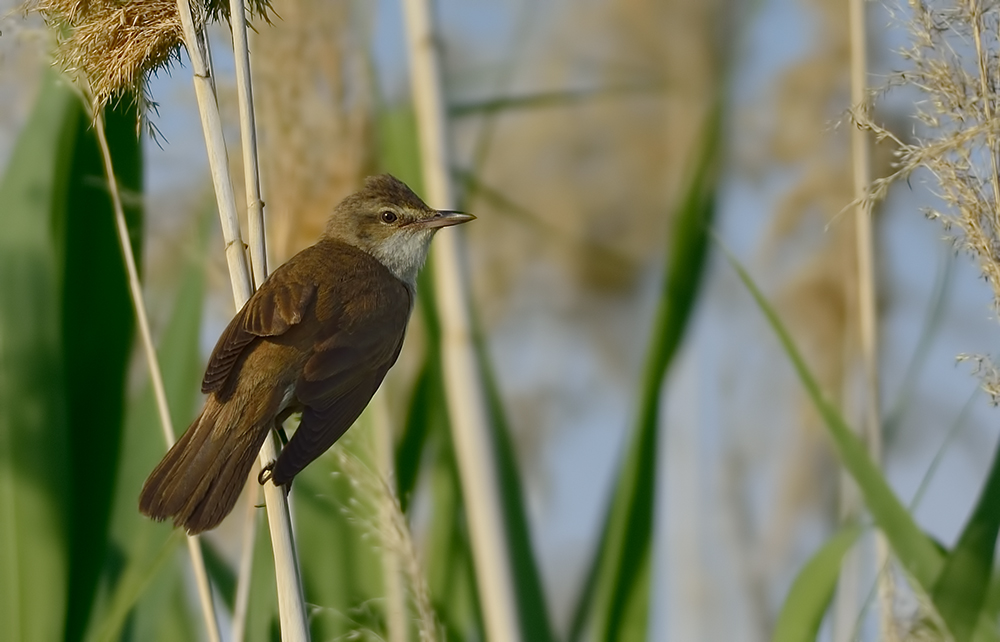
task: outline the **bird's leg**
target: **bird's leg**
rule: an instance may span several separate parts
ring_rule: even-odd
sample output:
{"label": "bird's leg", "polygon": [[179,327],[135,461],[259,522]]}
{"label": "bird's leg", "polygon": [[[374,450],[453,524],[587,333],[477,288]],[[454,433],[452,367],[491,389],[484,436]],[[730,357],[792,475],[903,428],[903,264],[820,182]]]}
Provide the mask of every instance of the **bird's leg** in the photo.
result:
{"label": "bird's leg", "polygon": [[274,429],[281,443],[283,449],[288,444],[288,438],[284,428],[284,422],[289,416],[295,412],[294,408],[289,407],[282,410],[275,418],[275,422]]}
{"label": "bird's leg", "polygon": [[[283,449],[288,442],[288,438],[285,432],[283,424],[285,420],[294,411],[291,409],[285,409],[275,417],[274,429],[282,445]],[[263,467],[258,475],[258,483],[263,486],[267,481],[271,480],[273,469],[276,462],[273,461]],[[283,486],[286,496],[290,490],[291,480]]]}

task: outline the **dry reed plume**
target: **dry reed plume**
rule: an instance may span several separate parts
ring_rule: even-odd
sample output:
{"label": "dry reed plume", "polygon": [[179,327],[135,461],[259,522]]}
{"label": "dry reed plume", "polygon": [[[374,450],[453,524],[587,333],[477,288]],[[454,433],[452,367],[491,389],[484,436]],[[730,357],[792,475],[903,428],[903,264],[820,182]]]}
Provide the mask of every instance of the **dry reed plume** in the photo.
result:
{"label": "dry reed plume", "polygon": [[[995,2],[975,0],[964,2],[934,2],[910,0],[907,10],[896,10],[895,16],[908,30],[911,42],[899,51],[906,68],[889,75],[880,91],[871,95],[867,103],[856,108],[853,117],[857,125],[874,133],[878,140],[889,140],[896,146],[894,172],[873,182],[867,197],[870,201],[883,198],[891,185],[902,179],[908,180],[922,168],[929,174],[928,182],[942,206],[925,208],[926,216],[941,221],[956,247],[974,256],[984,277],[994,290],[994,309],[1000,310],[1000,148],[997,114],[1000,103],[997,80],[1000,76],[1000,6]],[[897,87],[922,94],[914,102],[913,116],[919,124],[911,141],[905,141],[869,116],[880,93]],[[977,361],[985,389],[996,403],[1000,398],[1000,374],[985,356],[966,357]]]}
{"label": "dry reed plume", "polygon": [[392,483],[356,454],[359,440],[348,438],[345,444],[339,444],[333,449],[342,474],[348,479],[354,493],[343,510],[347,518],[357,523],[364,532],[373,538],[376,546],[385,552],[398,557],[413,611],[411,621],[417,630],[419,642],[432,642],[443,638],[432,603],[429,587],[411,533],[407,518],[402,509]]}
{"label": "dry reed plume", "polygon": [[[177,58],[182,36],[177,3],[172,0],[28,0],[27,8],[41,14],[56,35],[55,62],[66,71],[84,75],[99,105],[103,105],[121,94],[130,92],[142,97],[144,84],[149,75]],[[207,0],[207,2],[192,2],[192,9],[199,24],[228,17],[228,4],[223,0]],[[267,20],[268,0],[249,0],[249,8],[252,14]]]}
{"label": "dry reed plume", "polygon": [[367,53],[371,9],[347,3],[332,3],[321,0],[285,0],[281,6],[281,22],[274,28],[262,28],[252,36],[252,49],[269,53],[255,59],[254,76],[257,99],[263,181],[267,191],[269,248],[272,258],[280,263],[318,238],[334,205],[361,185],[364,177],[377,171],[375,152],[375,86]]}

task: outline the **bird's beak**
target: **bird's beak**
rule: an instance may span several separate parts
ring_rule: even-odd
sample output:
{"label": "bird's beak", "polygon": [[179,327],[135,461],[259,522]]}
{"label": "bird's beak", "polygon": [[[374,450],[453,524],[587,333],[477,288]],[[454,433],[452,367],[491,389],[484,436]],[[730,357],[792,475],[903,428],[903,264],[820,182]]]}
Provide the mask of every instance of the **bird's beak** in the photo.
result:
{"label": "bird's beak", "polygon": [[423,228],[436,229],[460,224],[476,219],[473,215],[457,211],[443,210],[436,210],[432,216],[417,221],[413,224]]}

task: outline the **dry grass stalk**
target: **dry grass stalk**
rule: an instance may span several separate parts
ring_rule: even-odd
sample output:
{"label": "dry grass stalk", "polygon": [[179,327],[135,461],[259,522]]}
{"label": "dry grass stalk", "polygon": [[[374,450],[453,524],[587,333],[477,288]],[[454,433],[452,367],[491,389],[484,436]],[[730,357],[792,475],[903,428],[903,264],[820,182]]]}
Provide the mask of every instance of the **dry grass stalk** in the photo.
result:
{"label": "dry grass stalk", "polygon": [[[941,206],[926,208],[926,216],[941,221],[955,245],[975,257],[983,275],[994,291],[994,309],[1000,312],[1000,180],[997,112],[1000,108],[997,80],[1000,75],[1000,5],[982,0],[963,2],[935,2],[911,0],[907,11],[896,15],[910,33],[910,43],[899,52],[907,68],[889,75],[882,88],[854,110],[853,119],[858,126],[874,133],[878,140],[889,140],[896,146],[894,172],[873,182],[863,200],[869,202],[885,197],[891,185],[924,169]],[[913,115],[920,127],[912,140],[904,140],[869,116],[881,92],[901,86],[919,92],[923,97],[915,101]],[[983,386],[996,403],[1000,398],[1000,383],[985,357],[977,357],[984,373]]]}
{"label": "dry grass stalk", "polygon": [[[182,28],[176,0],[29,0],[27,7],[41,14],[57,34],[56,62],[67,71],[82,73],[86,78],[100,107],[119,95],[130,92],[137,96],[143,96],[145,83],[150,74],[177,59],[182,38]],[[191,5],[198,24],[230,15],[225,0],[209,0]],[[252,13],[266,20],[269,6],[266,0],[250,0]]]}
{"label": "dry grass stalk", "polygon": [[243,0],[231,0],[230,26],[232,31],[243,163],[244,168],[243,175],[246,199],[250,257],[255,287],[259,287],[266,279],[268,274],[263,205],[260,188],[257,134],[254,112],[254,103],[250,70],[250,53],[248,44],[247,23]]}
{"label": "dry grass stalk", "polygon": [[[115,174],[110,150],[104,126],[103,114],[95,107],[96,99],[89,95],[97,138],[101,152],[115,215],[116,227],[126,266],[133,305],[150,375],[162,428],[168,449],[174,442],[175,437],[156,351],[153,343],[140,280],[125,218],[121,195]],[[187,535],[186,540],[190,555],[201,608],[210,642],[217,642],[221,639],[206,568],[200,546],[199,535]]]}
{"label": "dry grass stalk", "polygon": [[[871,209],[860,204],[855,207],[856,253],[858,261],[858,326],[864,374],[864,418],[861,428],[871,456],[878,463],[882,458],[882,427],[880,406],[878,309],[876,293],[877,281],[875,264],[874,233]],[[865,0],[850,0],[849,5],[851,76],[851,101],[856,104],[864,100],[868,87],[867,33]],[[899,638],[894,615],[895,591],[894,577],[890,567],[890,549],[884,534],[878,531],[875,535],[876,568],[881,569],[877,576],[880,611],[880,637],[886,642],[897,642]],[[854,193],[857,199],[861,199],[871,180],[871,147],[868,133],[854,127],[851,133],[851,143]]]}

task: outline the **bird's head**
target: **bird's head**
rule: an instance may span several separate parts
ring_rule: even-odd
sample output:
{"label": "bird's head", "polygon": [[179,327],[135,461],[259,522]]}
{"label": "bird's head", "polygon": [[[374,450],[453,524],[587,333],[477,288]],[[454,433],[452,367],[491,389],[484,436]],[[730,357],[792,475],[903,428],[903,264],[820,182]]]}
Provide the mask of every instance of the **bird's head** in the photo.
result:
{"label": "bird's head", "polygon": [[438,229],[470,221],[476,217],[461,212],[431,209],[403,182],[388,174],[383,174],[367,178],[362,189],[344,199],[334,210],[325,228],[324,237],[341,241],[358,248],[375,257],[403,282],[413,287],[417,274],[425,261],[431,239]]}

